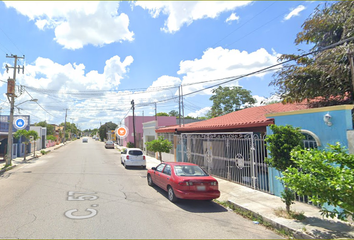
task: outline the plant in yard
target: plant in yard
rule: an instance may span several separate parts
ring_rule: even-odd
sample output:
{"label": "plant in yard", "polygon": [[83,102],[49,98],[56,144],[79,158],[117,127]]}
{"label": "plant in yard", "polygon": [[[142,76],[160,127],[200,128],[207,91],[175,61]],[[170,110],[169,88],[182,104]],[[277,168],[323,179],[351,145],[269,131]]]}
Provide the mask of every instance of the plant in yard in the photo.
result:
{"label": "plant in yard", "polygon": [[[276,169],[281,172],[284,172],[287,168],[291,166],[296,167],[296,163],[292,160],[290,154],[292,150],[296,148],[300,148],[302,141],[304,137],[299,128],[295,128],[289,125],[283,126],[271,125],[270,128],[272,130],[273,134],[266,136],[267,149],[269,150],[271,157],[266,159],[266,162],[272,167]],[[286,210],[290,215],[290,207],[294,200],[294,196],[293,192],[292,192],[285,183],[283,192],[281,195],[282,200],[286,205]]]}
{"label": "plant in yard", "polygon": [[[341,147],[339,143],[328,146],[327,150],[312,149],[308,150],[298,149],[291,152],[292,160],[297,167],[292,166],[283,172],[283,176],[281,179],[287,186],[302,195],[308,195],[312,203],[322,205],[321,214],[327,217],[336,217],[342,220],[347,220],[354,217],[354,155],[348,154],[345,148]],[[326,208],[326,204],[336,207],[340,207],[342,210]]]}
{"label": "plant in yard", "polygon": [[42,155],[45,155],[47,152],[44,150],[42,150],[40,151]]}
{"label": "plant in yard", "polygon": [[134,148],[134,144],[132,142],[128,142],[126,146],[128,147],[126,148]]}
{"label": "plant in yard", "polygon": [[[14,137],[17,139],[23,136],[25,137],[25,141],[23,143],[26,145],[25,150],[24,156],[24,160],[26,160],[27,150],[27,146],[30,142],[30,138],[32,137],[34,141],[35,140],[39,139],[38,133],[36,131],[32,130],[26,131],[28,130],[23,129],[15,132]],[[35,155],[35,150],[34,153]],[[34,146],[35,148],[35,145]]]}
{"label": "plant in yard", "polygon": [[168,153],[172,147],[172,143],[169,141],[165,139],[161,136],[159,136],[158,139],[156,139],[152,141],[146,143],[147,149],[149,151],[158,152],[159,154],[159,159],[162,163],[162,152]]}

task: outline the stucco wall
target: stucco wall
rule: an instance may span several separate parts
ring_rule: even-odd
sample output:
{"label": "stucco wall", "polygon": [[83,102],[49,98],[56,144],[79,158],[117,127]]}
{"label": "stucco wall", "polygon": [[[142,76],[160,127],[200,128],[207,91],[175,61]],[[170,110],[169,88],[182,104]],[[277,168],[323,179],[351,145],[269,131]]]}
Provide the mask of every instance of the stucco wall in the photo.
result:
{"label": "stucco wall", "polygon": [[[310,131],[317,135],[321,142],[321,146],[317,147],[320,149],[324,149],[330,144],[334,144],[338,141],[344,147],[348,148],[348,143],[347,130],[353,130],[353,125],[351,113],[352,105],[342,105],[340,106],[326,107],[313,109],[303,110],[285,113],[281,113],[272,115],[267,115],[268,118],[274,118],[276,125],[283,125],[281,126],[289,125]],[[276,179],[277,176],[281,176],[279,172],[272,168],[269,168],[269,172],[270,192],[278,196],[283,191],[283,187],[279,180]],[[331,117],[332,126],[326,125],[323,118],[328,113]],[[273,134],[268,126],[267,126],[267,135]]]}

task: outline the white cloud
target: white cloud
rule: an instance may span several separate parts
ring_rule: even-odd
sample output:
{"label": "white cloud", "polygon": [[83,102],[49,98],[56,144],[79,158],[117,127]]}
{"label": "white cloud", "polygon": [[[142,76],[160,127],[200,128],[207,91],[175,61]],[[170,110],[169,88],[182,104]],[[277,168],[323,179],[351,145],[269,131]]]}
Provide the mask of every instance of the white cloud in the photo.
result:
{"label": "white cloud", "polygon": [[281,98],[279,96],[275,95],[273,95],[267,98],[266,97],[262,97],[257,95],[253,95],[253,98],[255,98],[257,102],[256,103],[254,106],[259,106],[266,105],[273,102],[281,101]]}
{"label": "white cloud", "polygon": [[236,20],[237,22],[239,20],[239,16],[235,16],[237,15],[234,13],[232,13],[226,20],[225,22],[230,23],[231,23],[231,22]]}
{"label": "white cloud", "polygon": [[[176,73],[183,75],[182,82],[183,85],[194,84],[192,83],[217,79],[223,79],[223,80],[187,86],[183,89],[184,93],[188,93],[205,87],[225,81],[223,78],[227,78],[233,76],[239,76],[253,72],[277,63],[277,52],[269,53],[263,48],[261,48],[253,52],[249,53],[245,51],[241,51],[236,49],[225,49],[221,47],[215,48],[208,48],[200,59],[180,61],[180,70]],[[238,81],[236,80],[224,86],[238,86]],[[263,77],[266,73],[261,73],[252,76]],[[205,90],[203,94],[211,94],[211,90]]]}
{"label": "white cloud", "polygon": [[305,6],[301,5],[300,5],[294,9],[291,9],[291,12],[285,16],[283,20],[285,21],[290,19],[295,16],[299,16],[300,12],[306,9]]}
{"label": "white cloud", "polygon": [[42,30],[49,29],[54,29],[55,35],[55,40],[61,45],[68,49],[79,49],[86,45],[91,44],[95,46],[100,46],[121,41],[132,41],[134,33],[129,31],[129,18],[125,13],[118,14],[119,3],[115,2],[108,2],[92,1],[86,2],[64,1],[47,1],[39,2],[24,1],[6,1],[5,3],[8,8],[13,7],[21,14],[34,21],[37,27]]}
{"label": "white cloud", "polygon": [[211,110],[211,107],[206,107],[202,108],[202,109],[192,113],[190,113],[187,115],[194,118],[201,117],[202,117],[206,115],[209,110]]}
{"label": "white cloud", "polygon": [[202,19],[206,18],[210,18],[214,19],[218,17],[221,13],[234,10],[237,8],[245,6],[252,2],[246,1],[181,1],[172,2],[162,1],[136,1],[134,6],[139,6],[149,11],[149,12],[153,18],[157,18],[160,14],[168,15],[167,19],[162,30],[169,33],[173,33],[180,30],[183,25],[190,25],[193,21]]}

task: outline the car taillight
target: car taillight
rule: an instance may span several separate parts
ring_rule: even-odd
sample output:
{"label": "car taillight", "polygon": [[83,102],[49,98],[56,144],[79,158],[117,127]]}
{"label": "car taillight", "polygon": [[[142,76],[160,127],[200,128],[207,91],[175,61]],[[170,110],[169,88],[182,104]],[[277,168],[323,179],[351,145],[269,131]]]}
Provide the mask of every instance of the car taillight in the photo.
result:
{"label": "car taillight", "polygon": [[211,182],[210,185],[212,186],[216,186],[217,184],[217,182],[215,181],[213,182]]}
{"label": "car taillight", "polygon": [[193,184],[193,182],[187,181],[186,181],[179,182],[179,185],[184,186],[192,186]]}
{"label": "car taillight", "polygon": [[126,159],[129,159],[129,155],[128,156],[127,154]]}
{"label": "car taillight", "polygon": [[143,156],[143,160],[146,160],[145,156]]}

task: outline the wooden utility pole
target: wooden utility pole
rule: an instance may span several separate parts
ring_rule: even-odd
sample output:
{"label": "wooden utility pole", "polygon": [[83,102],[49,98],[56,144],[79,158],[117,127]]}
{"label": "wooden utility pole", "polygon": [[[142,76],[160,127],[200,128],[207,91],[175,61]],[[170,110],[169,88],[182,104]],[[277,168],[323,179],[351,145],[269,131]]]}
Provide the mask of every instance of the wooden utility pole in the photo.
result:
{"label": "wooden utility pole", "polygon": [[6,65],[7,73],[9,68],[13,68],[14,70],[13,75],[13,79],[8,78],[7,92],[7,96],[10,103],[10,111],[9,122],[8,137],[7,154],[6,161],[6,165],[8,166],[12,165],[12,157],[13,151],[12,153],[13,139],[13,130],[14,110],[14,106],[16,94],[15,96],[16,73],[16,69],[19,72],[21,68],[23,73],[24,71],[24,66],[20,67],[21,66],[17,66],[17,60],[20,59],[24,59],[24,55],[23,57],[18,57],[17,55],[13,55],[9,56],[6,53],[6,58],[14,58],[14,67],[10,67]]}
{"label": "wooden utility pole", "polygon": [[183,123],[183,127],[184,125],[184,110],[183,95],[183,89],[181,84],[180,88],[181,86],[181,91],[182,105],[182,111]]}
{"label": "wooden utility pole", "polygon": [[352,93],[351,95],[353,101],[354,99],[354,58],[353,60],[354,56],[354,53],[353,52],[349,52],[351,53],[348,53],[348,56],[351,68],[351,72],[352,88]]}
{"label": "wooden utility pole", "polygon": [[181,128],[181,85],[179,88],[179,125]]}
{"label": "wooden utility pole", "polygon": [[157,105],[155,101],[155,119],[157,122]]}

